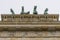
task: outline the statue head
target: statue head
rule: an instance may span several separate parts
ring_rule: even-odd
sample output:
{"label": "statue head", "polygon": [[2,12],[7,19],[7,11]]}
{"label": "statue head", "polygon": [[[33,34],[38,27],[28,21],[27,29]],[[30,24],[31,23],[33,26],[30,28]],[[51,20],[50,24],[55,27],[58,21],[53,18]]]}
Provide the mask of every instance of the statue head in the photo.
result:
{"label": "statue head", "polygon": [[34,10],[38,9],[37,8],[37,6],[34,6]]}
{"label": "statue head", "polygon": [[13,14],[15,14],[12,8],[11,7],[10,12]]}
{"label": "statue head", "polygon": [[44,12],[44,14],[48,14],[47,11],[48,13],[48,8],[46,8]]}
{"label": "statue head", "polygon": [[24,10],[24,6],[22,6],[22,13]]}

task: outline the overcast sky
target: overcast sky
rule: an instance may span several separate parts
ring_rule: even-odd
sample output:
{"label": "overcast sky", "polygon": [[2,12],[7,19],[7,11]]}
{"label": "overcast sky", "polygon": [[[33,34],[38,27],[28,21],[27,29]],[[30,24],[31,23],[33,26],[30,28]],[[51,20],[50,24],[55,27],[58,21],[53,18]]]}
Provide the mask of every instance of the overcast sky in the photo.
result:
{"label": "overcast sky", "polygon": [[0,14],[11,14],[10,9],[11,8],[16,12],[14,13],[19,14],[21,11],[21,6],[24,6],[25,10],[25,12],[30,11],[31,15],[32,14],[34,5],[37,5],[37,10],[39,14],[43,14],[46,7],[47,8],[49,9],[48,13],[51,14],[60,14],[60,0],[0,0]]}

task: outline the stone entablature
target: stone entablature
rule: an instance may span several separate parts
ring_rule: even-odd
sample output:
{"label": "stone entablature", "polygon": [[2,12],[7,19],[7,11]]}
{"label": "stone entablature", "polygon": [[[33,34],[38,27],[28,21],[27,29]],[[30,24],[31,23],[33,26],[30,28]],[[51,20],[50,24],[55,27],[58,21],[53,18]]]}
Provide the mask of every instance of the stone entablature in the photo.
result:
{"label": "stone entablature", "polygon": [[[21,15],[17,14],[2,14],[1,17],[2,20],[0,22],[0,38],[54,38],[52,37],[56,38],[60,38],[60,31],[59,33],[60,29],[60,21],[57,19],[59,19],[59,15],[57,14],[49,14],[43,15],[45,14],[38,14],[40,15],[36,14],[38,15],[32,14],[34,15],[30,14],[19,14]],[[49,31],[51,32],[48,32]]]}
{"label": "stone entablature", "polygon": [[3,30],[8,31],[16,31],[16,30],[20,31],[24,30],[27,31],[31,31],[29,30],[33,31],[37,30],[38,31],[56,31],[54,30],[59,31],[60,29],[60,22],[0,22],[0,31],[5,31]]}

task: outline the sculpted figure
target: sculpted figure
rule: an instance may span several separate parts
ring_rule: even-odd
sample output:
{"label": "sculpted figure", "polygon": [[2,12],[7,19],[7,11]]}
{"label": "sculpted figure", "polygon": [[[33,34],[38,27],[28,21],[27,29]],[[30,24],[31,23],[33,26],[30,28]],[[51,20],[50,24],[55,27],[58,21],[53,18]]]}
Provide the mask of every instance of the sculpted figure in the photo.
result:
{"label": "sculpted figure", "polygon": [[10,10],[12,14],[15,14],[12,8]]}
{"label": "sculpted figure", "polygon": [[22,9],[21,14],[24,14],[24,6],[22,6]]}
{"label": "sculpted figure", "polygon": [[22,6],[22,9],[21,14],[29,14],[30,12],[31,11],[25,12],[24,11],[24,6]]}
{"label": "sculpted figure", "polygon": [[37,14],[37,9],[36,11],[37,7],[38,6],[34,6],[33,14]]}
{"label": "sculpted figure", "polygon": [[48,14],[47,11],[48,13],[48,8],[46,8],[44,12],[44,14]]}

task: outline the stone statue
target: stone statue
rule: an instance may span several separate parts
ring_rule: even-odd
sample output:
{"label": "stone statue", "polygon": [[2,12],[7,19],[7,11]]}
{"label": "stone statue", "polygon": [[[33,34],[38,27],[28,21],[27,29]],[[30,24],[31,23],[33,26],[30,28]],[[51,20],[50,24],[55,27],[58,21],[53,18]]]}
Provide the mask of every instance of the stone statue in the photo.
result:
{"label": "stone statue", "polygon": [[10,10],[12,14],[15,14],[12,8]]}
{"label": "stone statue", "polygon": [[37,6],[34,6],[33,14],[37,14],[37,10],[36,12]]}
{"label": "stone statue", "polygon": [[48,8],[46,8],[44,12],[44,14],[48,14],[47,11],[48,13]]}
{"label": "stone statue", "polygon": [[21,14],[24,14],[24,6],[22,6],[22,9]]}

